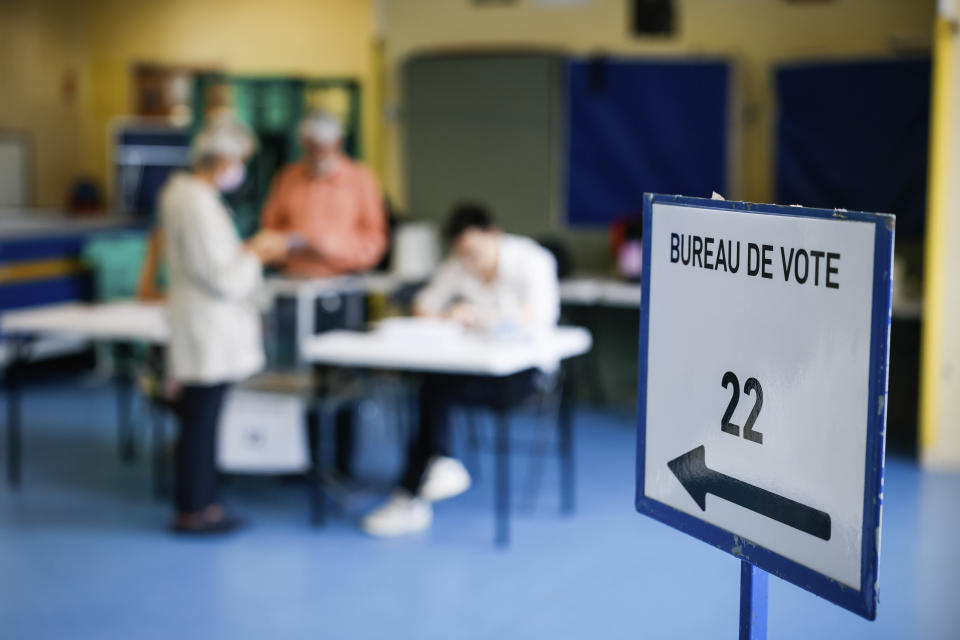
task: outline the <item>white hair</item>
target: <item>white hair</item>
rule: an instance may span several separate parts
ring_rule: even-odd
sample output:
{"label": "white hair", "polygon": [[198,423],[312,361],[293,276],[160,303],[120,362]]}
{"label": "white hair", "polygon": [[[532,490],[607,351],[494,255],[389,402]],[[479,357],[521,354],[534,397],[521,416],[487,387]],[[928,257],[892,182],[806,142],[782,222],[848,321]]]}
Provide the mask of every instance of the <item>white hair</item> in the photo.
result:
{"label": "white hair", "polygon": [[204,126],[194,138],[191,144],[190,158],[194,165],[202,165],[210,162],[218,157],[242,160],[248,158],[257,149],[257,142],[256,137],[250,127],[240,120],[232,112],[220,112],[209,116]]}
{"label": "white hair", "polygon": [[341,121],[333,114],[324,110],[315,110],[308,113],[300,122],[298,126],[298,133],[301,138],[323,144],[330,144],[341,140],[343,136],[343,127]]}

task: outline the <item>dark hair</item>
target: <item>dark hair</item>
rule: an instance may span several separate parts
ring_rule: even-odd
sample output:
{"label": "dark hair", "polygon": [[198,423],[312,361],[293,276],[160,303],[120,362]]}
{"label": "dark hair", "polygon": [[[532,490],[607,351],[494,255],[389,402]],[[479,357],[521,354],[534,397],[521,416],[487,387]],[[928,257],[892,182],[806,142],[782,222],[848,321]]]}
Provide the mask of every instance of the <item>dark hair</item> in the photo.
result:
{"label": "dark hair", "polygon": [[492,229],[497,226],[489,211],[485,206],[474,203],[460,203],[454,207],[449,216],[445,229],[445,237],[450,243],[455,242],[460,235],[470,229],[475,228],[486,231]]}

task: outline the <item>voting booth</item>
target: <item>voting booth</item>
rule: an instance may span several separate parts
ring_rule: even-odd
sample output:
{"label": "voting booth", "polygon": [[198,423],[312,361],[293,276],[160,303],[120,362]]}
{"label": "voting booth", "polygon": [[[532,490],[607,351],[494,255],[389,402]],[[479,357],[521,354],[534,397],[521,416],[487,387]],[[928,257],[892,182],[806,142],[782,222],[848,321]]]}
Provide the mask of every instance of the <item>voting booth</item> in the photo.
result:
{"label": "voting booth", "polygon": [[644,273],[641,321],[636,492],[637,510],[742,559],[741,638],[766,637],[766,579],[769,572],[871,620],[876,617],[894,222],[894,216],[646,194],[644,206]]}

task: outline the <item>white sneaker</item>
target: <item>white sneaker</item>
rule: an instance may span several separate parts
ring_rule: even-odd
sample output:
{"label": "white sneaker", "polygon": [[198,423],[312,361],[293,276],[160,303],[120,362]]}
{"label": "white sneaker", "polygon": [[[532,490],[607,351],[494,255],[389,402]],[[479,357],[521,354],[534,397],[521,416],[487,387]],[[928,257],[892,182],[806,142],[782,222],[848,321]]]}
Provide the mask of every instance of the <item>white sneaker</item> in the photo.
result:
{"label": "white sneaker", "polygon": [[429,502],[420,498],[411,496],[406,490],[398,489],[391,496],[387,502],[364,517],[361,523],[361,528],[370,535],[381,537],[392,537],[422,531],[429,527],[432,521],[432,508]]}
{"label": "white sneaker", "polygon": [[471,485],[471,479],[469,473],[461,462],[453,458],[444,456],[436,456],[428,462],[418,496],[423,499],[433,502],[444,500],[458,495],[466,491]]}

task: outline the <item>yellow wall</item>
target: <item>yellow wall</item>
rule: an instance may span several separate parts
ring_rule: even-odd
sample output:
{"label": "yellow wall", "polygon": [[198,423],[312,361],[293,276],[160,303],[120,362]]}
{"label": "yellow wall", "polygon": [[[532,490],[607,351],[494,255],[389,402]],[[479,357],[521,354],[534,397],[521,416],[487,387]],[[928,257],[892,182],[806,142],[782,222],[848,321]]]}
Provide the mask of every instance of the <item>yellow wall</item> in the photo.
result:
{"label": "yellow wall", "polygon": [[[45,205],[61,205],[69,182],[80,173],[91,173],[106,185],[109,163],[107,137],[110,121],[131,111],[131,66],[139,61],[219,66],[236,73],[354,75],[362,80],[365,91],[365,156],[384,178],[389,193],[403,203],[400,124],[380,121],[381,101],[397,106],[399,65],[409,54],[438,48],[534,46],[589,53],[601,50],[624,54],[729,56],[739,63],[742,101],[740,189],[728,196],[763,201],[771,200],[771,131],[773,123],[770,70],[779,60],[885,54],[898,42],[922,48],[930,42],[934,0],[839,0],[797,5],[779,0],[677,0],[679,33],[671,39],[635,38],[629,34],[629,0],[593,0],[580,7],[545,8],[527,0],[503,7],[476,8],[470,0],[177,0],[75,0],[5,0],[0,3],[0,126],[27,126],[37,137],[36,202]],[[71,68],[78,74],[78,94],[67,104],[59,96],[61,75]],[[385,42],[381,61],[372,33],[374,24],[382,25]]]}
{"label": "yellow wall", "polygon": [[921,459],[927,466],[960,469],[960,332],[960,254],[954,250],[960,240],[960,148],[960,46],[956,27],[960,14],[960,0],[941,0],[941,16],[936,24],[936,46],[934,52],[934,97],[932,111],[929,198],[925,254],[925,274],[920,421],[921,437]]}
{"label": "yellow wall", "polygon": [[[360,78],[366,91],[371,85],[371,12],[368,0],[171,0],[91,0],[90,56],[95,136],[106,136],[111,119],[128,111],[131,99],[130,68],[136,62],[180,63],[194,65],[214,65],[235,73],[265,74],[348,75]],[[87,162],[94,167],[105,168],[108,162],[106,145],[93,145]],[[365,97],[364,130],[369,133],[373,130],[375,107],[368,93]],[[366,135],[364,155],[376,162],[375,135]]]}
{"label": "yellow wall", "polygon": [[[14,1],[0,1],[0,128],[14,128],[29,131],[33,142],[33,204],[45,207],[61,207],[65,203],[70,184],[82,168],[74,151],[85,146],[84,133],[88,112],[89,88],[86,63],[85,10],[82,2],[68,3],[56,0]],[[65,74],[73,72],[76,77],[76,91],[72,98],[64,96],[61,89]]]}
{"label": "yellow wall", "polygon": [[[380,163],[375,102],[379,102],[373,77],[374,62],[371,41],[371,6],[369,0],[83,0],[68,2],[53,0],[1,0],[0,5],[0,126],[25,126],[37,136],[37,204],[62,206],[70,180],[82,173],[92,174],[104,187],[108,185],[109,148],[107,140],[110,123],[132,109],[131,70],[134,64],[145,62],[217,66],[230,72],[257,74],[346,75],[360,78],[364,89],[365,157],[376,167]],[[70,67],[78,71],[78,96],[71,104],[63,104],[58,96],[61,73]]]}
{"label": "yellow wall", "polygon": [[[796,4],[778,0],[677,0],[679,34],[671,39],[635,38],[629,34],[629,0],[593,0],[583,5],[549,9],[528,0],[518,0],[513,5],[477,7],[469,0],[385,0],[388,80],[387,100],[396,101],[400,88],[396,85],[398,66],[410,53],[449,46],[531,46],[557,48],[584,54],[603,50],[613,53],[729,56],[740,64],[744,112],[742,136],[742,190],[727,196],[767,202],[772,197],[771,130],[773,119],[770,76],[772,64],[784,60],[886,54],[896,42],[922,48],[929,45],[934,16],[934,0],[836,0],[820,3]],[[402,197],[401,135],[395,123],[387,128],[385,139],[387,150],[387,182],[391,193]]]}

